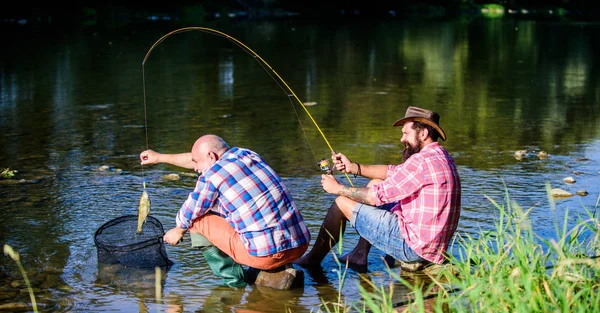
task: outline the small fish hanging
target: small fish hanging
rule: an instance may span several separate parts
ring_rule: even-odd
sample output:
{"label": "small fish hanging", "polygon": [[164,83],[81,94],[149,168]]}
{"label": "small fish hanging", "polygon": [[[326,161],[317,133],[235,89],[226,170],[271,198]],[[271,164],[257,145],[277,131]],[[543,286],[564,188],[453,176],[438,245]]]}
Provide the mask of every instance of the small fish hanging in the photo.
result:
{"label": "small fish hanging", "polygon": [[138,223],[136,233],[138,234],[142,233],[143,224],[145,223],[146,219],[149,214],[150,210],[150,201],[148,193],[144,190],[140,199],[138,209]]}

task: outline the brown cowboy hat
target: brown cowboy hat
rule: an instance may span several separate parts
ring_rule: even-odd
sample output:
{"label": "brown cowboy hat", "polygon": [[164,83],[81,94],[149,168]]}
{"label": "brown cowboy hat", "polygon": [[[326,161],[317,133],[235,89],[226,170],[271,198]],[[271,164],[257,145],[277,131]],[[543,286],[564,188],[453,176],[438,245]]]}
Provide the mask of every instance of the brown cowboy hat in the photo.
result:
{"label": "brown cowboy hat", "polygon": [[401,126],[408,122],[412,122],[415,121],[427,124],[433,127],[438,132],[440,136],[445,142],[446,136],[444,132],[439,125],[439,121],[440,117],[438,113],[432,112],[434,111],[412,106],[408,106],[405,116],[394,123],[393,126]]}

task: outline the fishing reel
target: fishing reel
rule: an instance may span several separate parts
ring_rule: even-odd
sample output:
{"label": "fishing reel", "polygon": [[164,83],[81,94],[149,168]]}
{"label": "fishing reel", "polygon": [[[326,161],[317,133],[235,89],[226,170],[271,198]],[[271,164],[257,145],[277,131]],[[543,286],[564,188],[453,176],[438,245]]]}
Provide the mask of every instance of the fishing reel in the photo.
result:
{"label": "fishing reel", "polygon": [[321,170],[325,172],[327,175],[331,175],[333,171],[329,164],[329,161],[326,159],[322,159],[318,164]]}

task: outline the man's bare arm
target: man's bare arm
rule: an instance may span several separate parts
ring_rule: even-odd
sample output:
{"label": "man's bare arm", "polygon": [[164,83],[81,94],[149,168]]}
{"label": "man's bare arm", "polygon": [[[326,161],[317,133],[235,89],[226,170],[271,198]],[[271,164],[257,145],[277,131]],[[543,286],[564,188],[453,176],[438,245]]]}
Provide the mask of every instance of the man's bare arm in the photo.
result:
{"label": "man's bare arm", "polygon": [[374,199],[369,187],[364,187],[360,188],[356,187],[343,186],[338,190],[338,195],[346,197],[358,202],[371,205],[375,205]]}
{"label": "man's bare arm", "polygon": [[362,176],[367,178],[374,179],[379,179],[383,180],[386,178],[388,165],[369,165],[365,164],[353,163],[351,173]]}
{"label": "man's bare arm", "polygon": [[156,164],[161,163],[165,163],[188,169],[194,169],[195,165],[192,159],[191,152],[175,154],[165,154],[161,153],[151,150],[144,150],[140,155],[141,164],[144,165]]}
{"label": "man's bare arm", "polygon": [[195,164],[192,160],[191,153],[187,152],[189,153],[171,154],[162,154],[163,158],[162,162],[165,163],[171,164],[176,166],[188,169],[194,169]]}

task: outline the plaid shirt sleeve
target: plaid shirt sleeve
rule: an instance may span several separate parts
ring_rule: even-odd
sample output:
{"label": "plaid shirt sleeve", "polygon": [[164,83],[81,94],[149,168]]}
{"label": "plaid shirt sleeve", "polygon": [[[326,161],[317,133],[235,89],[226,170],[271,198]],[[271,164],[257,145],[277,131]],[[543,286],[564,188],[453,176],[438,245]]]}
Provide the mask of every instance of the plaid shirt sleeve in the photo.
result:
{"label": "plaid shirt sleeve", "polygon": [[405,163],[398,165],[388,165],[387,177],[383,182],[372,186],[372,191],[375,196],[375,204],[378,206],[388,203],[397,202],[410,196],[415,195],[416,191],[422,188],[424,183],[422,172],[423,168],[421,161],[415,157],[410,157]]}
{"label": "plaid shirt sleeve", "polygon": [[207,212],[215,204],[218,195],[218,191],[210,181],[206,182],[205,176],[201,175],[198,180],[196,185],[194,191],[190,193],[187,199],[182,206],[179,211],[176,218],[176,225],[180,228],[189,229],[193,221]]}

